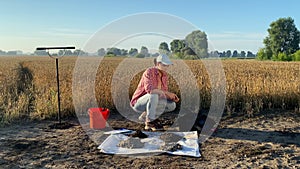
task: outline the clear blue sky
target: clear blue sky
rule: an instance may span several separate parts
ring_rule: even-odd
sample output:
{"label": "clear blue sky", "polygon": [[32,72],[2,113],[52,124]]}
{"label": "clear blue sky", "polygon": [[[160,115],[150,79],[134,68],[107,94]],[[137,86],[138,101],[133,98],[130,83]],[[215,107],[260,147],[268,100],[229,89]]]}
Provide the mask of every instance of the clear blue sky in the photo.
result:
{"label": "clear blue sky", "polygon": [[[173,0],[87,0],[46,0],[42,1],[38,0],[4,0],[0,2],[1,9],[0,12],[0,50],[8,51],[13,50],[21,50],[24,52],[33,52],[37,46],[43,46],[74,45],[78,48],[83,49],[88,40],[98,31],[109,25],[113,22],[134,14],[148,12],[155,12],[173,15],[185,20],[203,31],[207,33],[209,42],[213,45],[213,49],[221,51],[226,50],[250,51],[255,52],[263,46],[262,40],[268,35],[267,30],[271,22],[275,21],[279,18],[288,17],[292,17],[297,28],[300,29],[300,14],[299,10],[300,4],[300,0],[253,0],[249,1],[237,0],[189,0],[185,1]],[[140,49],[140,42],[135,46],[130,46]],[[154,27],[159,25],[148,25]]]}

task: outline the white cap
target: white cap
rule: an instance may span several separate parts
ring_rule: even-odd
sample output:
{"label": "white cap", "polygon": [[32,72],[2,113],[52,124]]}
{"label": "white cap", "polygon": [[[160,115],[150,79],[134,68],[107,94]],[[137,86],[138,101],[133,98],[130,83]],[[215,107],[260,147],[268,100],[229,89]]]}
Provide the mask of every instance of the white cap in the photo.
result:
{"label": "white cap", "polygon": [[161,55],[157,56],[157,60],[156,58],[157,62],[159,62],[165,65],[172,65],[173,64],[170,60],[168,56],[165,54],[159,54]]}

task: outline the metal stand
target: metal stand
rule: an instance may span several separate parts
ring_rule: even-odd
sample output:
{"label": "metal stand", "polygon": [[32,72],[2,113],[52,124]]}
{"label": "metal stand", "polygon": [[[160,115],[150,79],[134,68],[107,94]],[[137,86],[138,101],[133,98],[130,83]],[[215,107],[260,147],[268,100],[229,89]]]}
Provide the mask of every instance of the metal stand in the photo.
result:
{"label": "metal stand", "polygon": [[[65,54],[65,50],[68,49],[75,49],[75,47],[39,47],[35,49],[38,50],[46,50],[48,54],[50,57],[55,59],[56,65],[56,74],[57,86],[57,90],[58,94],[57,92],[58,102],[58,117],[57,117],[60,125],[61,123],[61,118],[60,97],[59,77],[58,60],[60,58],[64,56]],[[54,49],[56,50],[60,49],[64,50],[63,54],[61,56],[57,56],[55,57],[50,54],[49,50],[52,50],[50,49]]]}

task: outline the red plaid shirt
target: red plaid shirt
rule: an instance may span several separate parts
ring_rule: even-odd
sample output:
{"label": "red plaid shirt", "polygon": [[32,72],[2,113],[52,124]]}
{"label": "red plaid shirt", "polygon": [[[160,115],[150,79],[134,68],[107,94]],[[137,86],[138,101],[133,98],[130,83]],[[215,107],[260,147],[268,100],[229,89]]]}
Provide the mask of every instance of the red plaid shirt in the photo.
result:
{"label": "red plaid shirt", "polygon": [[[142,96],[148,93],[151,93],[152,90],[157,89],[158,89],[159,73],[157,68],[155,67],[151,67],[153,68],[148,68],[143,74],[141,79],[136,90],[133,95],[130,104],[131,102],[131,106],[134,106],[138,99]],[[162,74],[161,85],[161,90],[166,91],[168,91],[168,77],[167,73],[163,72]]]}

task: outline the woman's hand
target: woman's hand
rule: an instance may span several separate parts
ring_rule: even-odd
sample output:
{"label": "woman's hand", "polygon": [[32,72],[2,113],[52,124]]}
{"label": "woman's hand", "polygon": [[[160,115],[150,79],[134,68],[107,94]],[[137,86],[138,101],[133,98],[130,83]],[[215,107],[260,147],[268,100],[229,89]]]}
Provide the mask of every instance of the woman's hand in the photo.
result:
{"label": "woman's hand", "polygon": [[180,101],[179,97],[175,94],[175,96],[173,100],[175,103],[176,101],[176,103]]}
{"label": "woman's hand", "polygon": [[168,99],[173,100],[175,102],[179,102],[179,100],[180,100],[176,94],[169,92],[165,92],[166,95]]}

